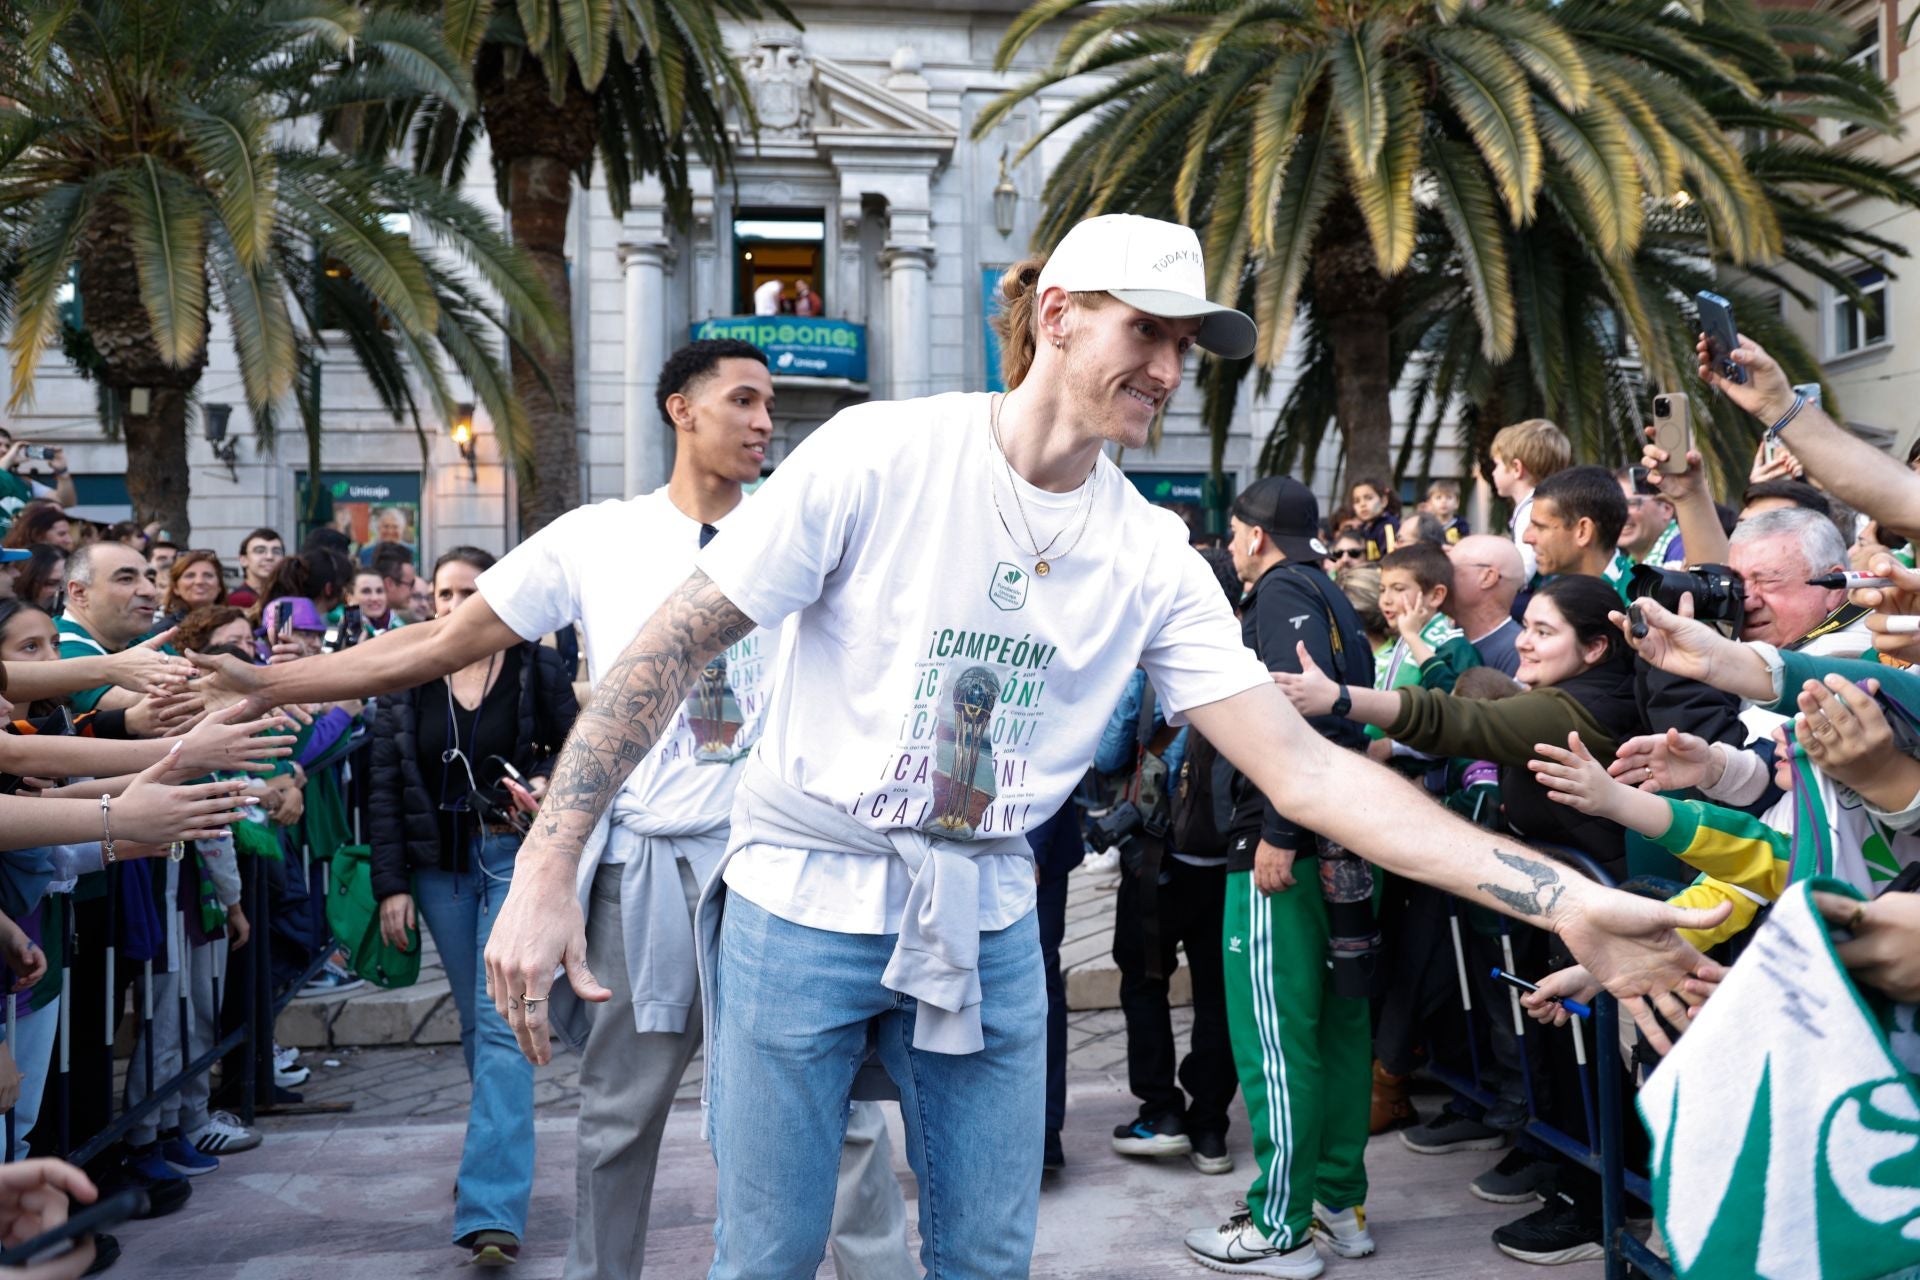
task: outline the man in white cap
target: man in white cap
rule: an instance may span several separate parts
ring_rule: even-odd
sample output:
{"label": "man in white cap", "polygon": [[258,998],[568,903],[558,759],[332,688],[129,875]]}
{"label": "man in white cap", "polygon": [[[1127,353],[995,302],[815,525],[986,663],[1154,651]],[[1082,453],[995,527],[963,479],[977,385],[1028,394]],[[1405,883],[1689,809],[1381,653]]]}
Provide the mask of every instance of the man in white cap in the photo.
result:
{"label": "man in white cap", "polygon": [[918,1185],[923,1265],[944,1280],[1014,1280],[1029,1274],[1042,1166],[1045,1002],[1026,829],[1053,815],[1087,767],[1107,717],[1135,665],[1145,666],[1170,719],[1191,721],[1292,818],[1384,864],[1558,931],[1616,990],[1671,992],[1701,960],[1672,930],[1696,917],[1656,902],[1612,894],[1450,817],[1383,769],[1331,747],[1292,712],[1242,638],[1211,570],[1188,546],[1186,525],[1142,499],[1103,452],[1109,442],[1137,449],[1179,384],[1192,346],[1239,358],[1256,346],[1252,321],[1207,299],[1200,243],[1187,227],[1114,215],[1078,224],[1046,263],[1017,266],[1003,285],[1006,392],[852,406],[810,435],[696,560],[696,570],[604,674],[566,746],[486,953],[490,991],[536,1062],[549,1057],[547,1002],[559,965],[577,991],[593,997],[573,866],[597,819],[713,654],[758,626],[794,617],[774,662],[764,730],[738,785],[726,859],[705,889],[699,914],[718,1209],[711,1280],[798,1280],[815,1275],[828,1235],[840,1143],[855,1075],[872,1048],[899,1088]]}

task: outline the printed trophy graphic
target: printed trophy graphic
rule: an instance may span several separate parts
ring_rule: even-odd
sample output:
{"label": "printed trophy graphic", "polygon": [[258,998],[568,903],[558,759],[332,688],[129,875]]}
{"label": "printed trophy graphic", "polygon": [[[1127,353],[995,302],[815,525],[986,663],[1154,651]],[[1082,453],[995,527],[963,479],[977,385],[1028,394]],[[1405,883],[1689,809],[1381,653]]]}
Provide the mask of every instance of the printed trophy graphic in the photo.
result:
{"label": "printed trophy graphic", "polygon": [[701,674],[689,702],[689,717],[695,736],[695,760],[699,763],[730,763],[746,753],[734,744],[745,720],[729,682],[727,656],[723,653],[710,662]]}
{"label": "printed trophy graphic", "polygon": [[949,706],[942,709],[938,731],[932,815],[922,828],[950,838],[970,838],[995,795],[993,754],[990,739],[992,712],[1001,688],[998,678],[985,667],[968,668],[953,682]]}

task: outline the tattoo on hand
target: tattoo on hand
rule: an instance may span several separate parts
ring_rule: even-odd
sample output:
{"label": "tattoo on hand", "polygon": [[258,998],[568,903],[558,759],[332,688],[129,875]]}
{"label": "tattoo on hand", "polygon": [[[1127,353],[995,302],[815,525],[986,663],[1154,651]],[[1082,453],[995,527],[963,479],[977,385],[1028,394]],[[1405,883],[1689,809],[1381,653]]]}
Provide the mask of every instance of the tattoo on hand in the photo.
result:
{"label": "tattoo on hand", "polygon": [[1557,870],[1544,862],[1511,854],[1496,848],[1493,853],[1503,863],[1519,871],[1532,882],[1532,890],[1522,892],[1490,883],[1478,884],[1478,889],[1510,908],[1521,917],[1537,917],[1549,914],[1564,893],[1565,887]]}
{"label": "tattoo on hand", "polygon": [[755,626],[704,574],[696,571],[658,610],[600,682],[588,706],[581,713],[559,757],[533,834],[550,839],[571,831],[582,839],[684,701],[691,683],[711,659],[751,632]]}

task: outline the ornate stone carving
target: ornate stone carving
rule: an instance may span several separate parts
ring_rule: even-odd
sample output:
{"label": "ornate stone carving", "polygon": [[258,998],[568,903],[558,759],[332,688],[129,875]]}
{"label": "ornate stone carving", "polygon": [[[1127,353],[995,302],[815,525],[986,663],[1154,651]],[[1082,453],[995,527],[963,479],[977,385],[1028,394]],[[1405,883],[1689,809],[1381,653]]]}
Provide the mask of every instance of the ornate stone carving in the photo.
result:
{"label": "ornate stone carving", "polygon": [[817,108],[814,66],[795,35],[769,35],[758,39],[746,60],[744,71],[752,96],[754,109],[763,135],[795,137],[811,133]]}

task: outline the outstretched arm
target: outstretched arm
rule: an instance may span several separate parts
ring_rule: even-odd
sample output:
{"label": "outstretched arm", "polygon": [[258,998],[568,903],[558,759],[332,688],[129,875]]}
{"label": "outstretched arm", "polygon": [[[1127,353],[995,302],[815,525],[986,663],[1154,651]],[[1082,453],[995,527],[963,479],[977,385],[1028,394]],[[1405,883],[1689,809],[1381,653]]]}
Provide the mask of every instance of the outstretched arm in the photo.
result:
{"label": "outstretched arm", "polygon": [[1686,911],[1603,888],[1565,867],[1447,813],[1392,771],[1331,745],[1310,730],[1276,689],[1261,687],[1188,712],[1195,727],[1299,824],[1341,843],[1377,865],[1559,934],[1599,980],[1618,996],[1670,995],[1704,959],[1675,932],[1676,928],[1708,928],[1725,917],[1725,911]]}
{"label": "outstretched arm", "polygon": [[529,1058],[538,1063],[551,1057],[545,1001],[556,967],[564,963],[575,992],[588,1000],[609,998],[586,968],[584,926],[575,891],[575,869],[583,844],[632,770],[651,749],[708,662],[757,626],[697,570],[657,611],[602,678],[564,745],[535,825],[517,857],[514,882],[486,947],[487,988]]}

